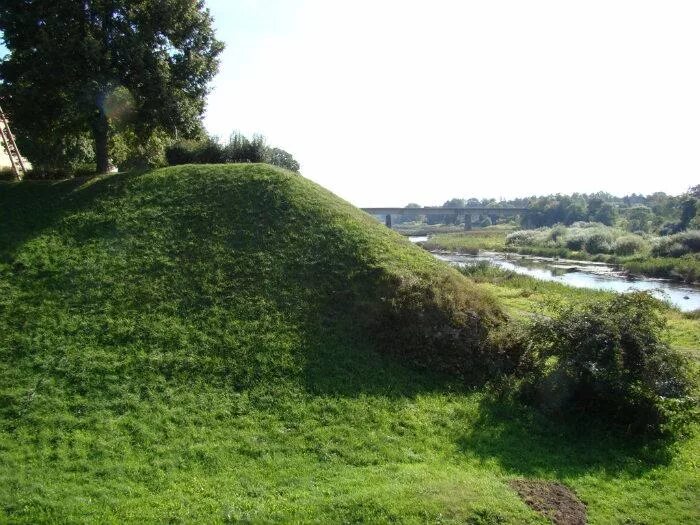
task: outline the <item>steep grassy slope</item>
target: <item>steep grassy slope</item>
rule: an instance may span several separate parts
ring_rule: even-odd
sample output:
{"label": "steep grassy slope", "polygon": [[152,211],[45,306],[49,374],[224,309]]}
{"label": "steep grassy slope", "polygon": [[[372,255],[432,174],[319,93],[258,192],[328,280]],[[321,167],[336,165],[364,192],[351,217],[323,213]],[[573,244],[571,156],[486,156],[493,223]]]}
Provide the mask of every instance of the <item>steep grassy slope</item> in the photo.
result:
{"label": "steep grassy slope", "polygon": [[564,480],[588,503],[592,521],[697,520],[698,480],[693,476],[695,440],[670,457],[638,450],[633,444],[604,435],[557,427],[519,409],[491,403],[437,372],[420,371],[414,364],[457,370],[459,359],[456,348],[479,347],[487,327],[501,316],[490,295],[350,206],[302,178],[263,165],[179,167],[142,174],[122,174],[86,182],[0,184],[0,521],[25,522],[57,521],[98,522],[374,521],[512,523],[541,522],[505,483],[509,477],[540,477]]}

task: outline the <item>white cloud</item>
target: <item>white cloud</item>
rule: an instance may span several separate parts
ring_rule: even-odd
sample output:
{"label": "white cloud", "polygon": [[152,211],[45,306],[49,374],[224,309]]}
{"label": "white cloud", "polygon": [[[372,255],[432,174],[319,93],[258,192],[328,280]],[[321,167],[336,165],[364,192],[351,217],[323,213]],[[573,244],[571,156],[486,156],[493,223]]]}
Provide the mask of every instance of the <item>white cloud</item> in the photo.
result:
{"label": "white cloud", "polygon": [[560,192],[607,190],[616,193],[665,191],[677,193],[700,181],[700,70],[697,66],[700,50],[700,4],[693,2],[595,1],[584,2],[545,1],[452,2],[370,1],[334,2],[314,0],[297,3],[247,3],[248,13],[264,17],[260,28],[242,33],[220,18],[229,2],[210,2],[222,39],[231,42],[210,101],[206,123],[211,132],[226,136],[232,129],[266,134],[271,142],[291,151],[301,161],[303,174],[358,205],[400,205],[412,201],[433,205],[454,196],[510,196]]}

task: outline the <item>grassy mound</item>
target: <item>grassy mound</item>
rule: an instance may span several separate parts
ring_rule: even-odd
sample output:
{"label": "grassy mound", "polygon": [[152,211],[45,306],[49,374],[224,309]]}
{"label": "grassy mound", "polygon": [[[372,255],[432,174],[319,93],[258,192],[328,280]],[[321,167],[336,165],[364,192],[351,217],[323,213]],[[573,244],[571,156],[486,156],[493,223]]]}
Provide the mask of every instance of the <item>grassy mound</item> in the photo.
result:
{"label": "grassy mound", "polygon": [[[0,192],[0,522],[71,522],[406,521],[410,522],[537,523],[540,519],[507,484],[510,477],[536,476],[566,481],[588,505],[590,516],[603,520],[622,516],[648,522],[650,501],[667,516],[695,520],[697,487],[687,471],[693,448],[682,451],[672,466],[660,465],[664,457],[641,462],[633,445],[604,436],[581,437],[575,429],[554,428],[522,409],[486,403],[479,393],[467,392],[453,373],[469,378],[476,370],[487,330],[502,315],[489,294],[364,214],[301,177],[260,165],[174,167],[143,174],[121,174],[89,181],[1,183]],[[674,490],[662,496],[653,487],[665,483]]]}

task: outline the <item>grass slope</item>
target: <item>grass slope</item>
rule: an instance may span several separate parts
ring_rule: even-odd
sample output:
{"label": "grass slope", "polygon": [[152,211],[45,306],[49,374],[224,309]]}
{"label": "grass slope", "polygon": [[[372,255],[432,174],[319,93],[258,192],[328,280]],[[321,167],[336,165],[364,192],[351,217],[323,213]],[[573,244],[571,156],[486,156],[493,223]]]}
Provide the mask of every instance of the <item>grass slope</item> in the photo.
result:
{"label": "grass slope", "polygon": [[500,315],[490,295],[349,205],[303,178],[262,165],[178,167],[141,174],[121,174],[89,181],[0,183],[0,522],[378,522],[543,523],[506,484],[510,477],[558,479],[573,487],[588,506],[592,523],[697,522],[698,518],[697,439],[666,455],[602,433],[553,425],[528,411],[489,400],[433,373],[424,372],[380,351],[362,313],[382,312],[383,294],[410,282],[438,288],[436,300],[443,308],[469,307],[485,320]]}

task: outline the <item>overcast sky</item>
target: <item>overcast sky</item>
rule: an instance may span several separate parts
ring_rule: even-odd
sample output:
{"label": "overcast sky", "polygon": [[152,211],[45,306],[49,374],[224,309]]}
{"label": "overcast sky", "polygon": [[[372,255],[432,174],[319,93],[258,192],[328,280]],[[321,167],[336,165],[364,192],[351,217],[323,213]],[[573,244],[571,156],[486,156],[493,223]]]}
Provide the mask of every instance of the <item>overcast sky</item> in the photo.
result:
{"label": "overcast sky", "polygon": [[219,36],[227,45],[209,102],[205,123],[210,132],[226,139],[232,130],[264,133],[270,142],[292,152],[302,165],[302,173],[357,205],[439,204],[452,197],[510,197],[537,194],[606,191],[616,194],[663,192],[678,194],[700,180],[700,0],[641,0],[567,1],[365,0],[208,0]]}
{"label": "overcast sky", "polygon": [[546,193],[603,190],[618,194],[661,191],[680,193],[700,179],[700,1],[530,1],[290,0],[208,0],[220,37],[227,44],[205,121],[209,131],[226,138],[232,129],[265,134],[271,142],[292,152],[302,164],[302,173],[357,205],[439,204],[453,196],[508,197]]}

